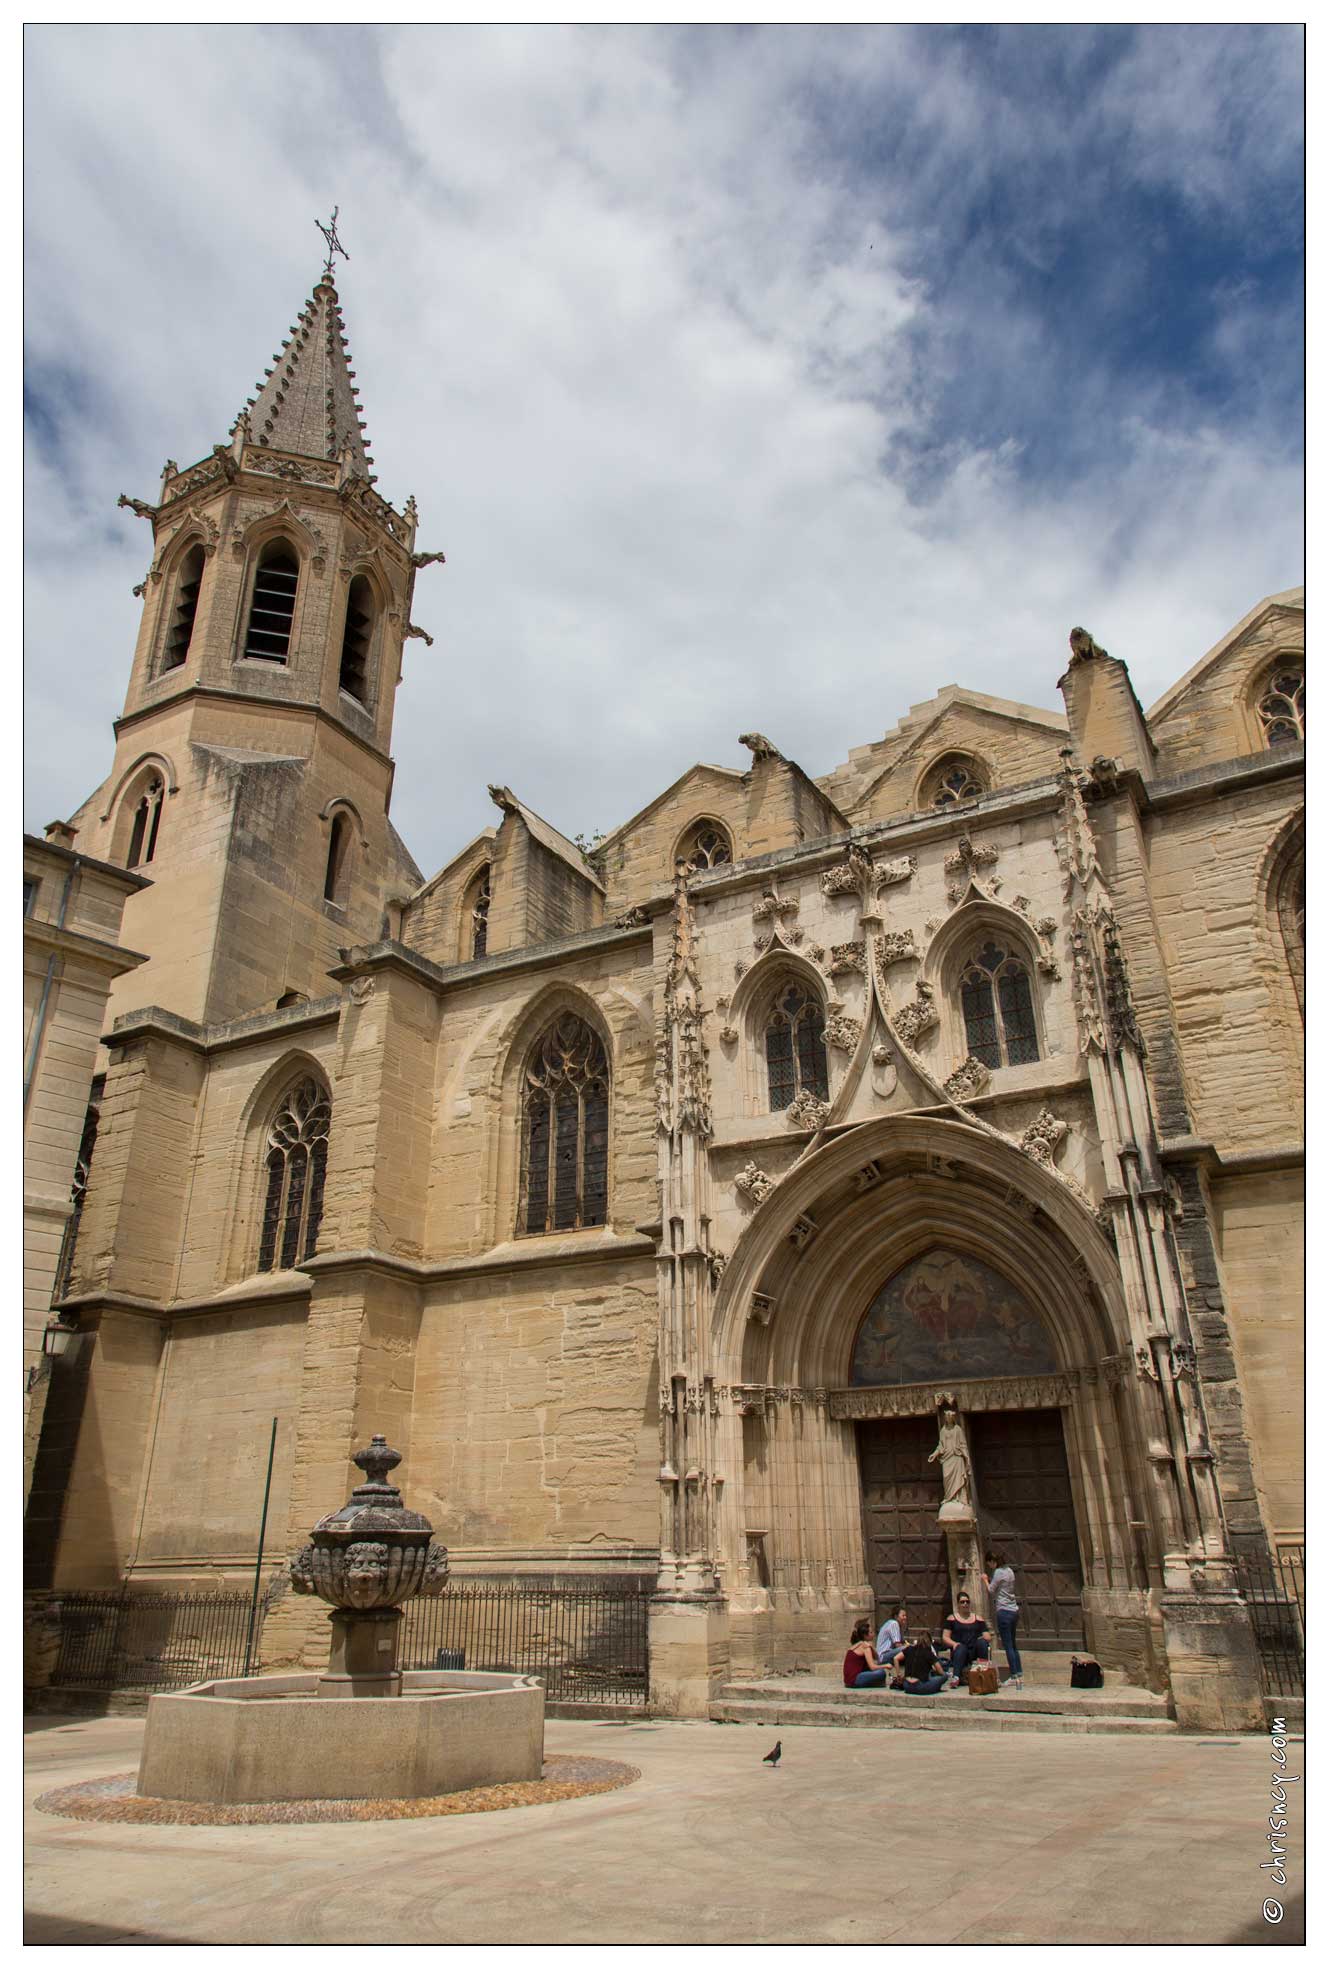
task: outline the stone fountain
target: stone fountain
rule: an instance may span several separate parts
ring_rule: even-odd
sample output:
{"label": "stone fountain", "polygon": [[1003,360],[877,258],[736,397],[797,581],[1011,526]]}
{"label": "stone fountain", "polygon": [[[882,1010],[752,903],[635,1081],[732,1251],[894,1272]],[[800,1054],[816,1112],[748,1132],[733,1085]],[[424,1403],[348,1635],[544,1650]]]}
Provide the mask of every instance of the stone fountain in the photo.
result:
{"label": "stone fountain", "polygon": [[329,1665],[322,1674],[285,1674],[218,1680],[150,1698],[138,1783],[139,1795],[227,1804],[324,1799],[425,1797],[482,1785],[540,1779],[543,1763],[543,1689],[532,1676],[434,1670],[402,1671],[397,1663],[403,1601],[443,1593],[448,1578],[447,1551],[433,1541],[430,1520],[407,1508],[390,1476],[402,1457],[377,1435],[353,1460],[366,1476],[343,1508],[320,1520],[289,1568],[293,1589],[328,1602],[331,1639]]}

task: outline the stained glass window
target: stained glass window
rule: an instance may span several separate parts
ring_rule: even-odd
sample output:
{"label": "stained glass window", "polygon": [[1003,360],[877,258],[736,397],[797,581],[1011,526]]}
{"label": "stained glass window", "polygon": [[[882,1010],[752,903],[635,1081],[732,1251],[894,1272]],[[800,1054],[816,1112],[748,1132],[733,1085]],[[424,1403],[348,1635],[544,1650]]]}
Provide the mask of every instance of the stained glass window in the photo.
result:
{"label": "stained glass window", "polygon": [[953,755],[942,760],[933,769],[926,783],[925,804],[941,808],[977,797],[988,790],[987,776],[975,761],[962,755]]}
{"label": "stained glass window", "polygon": [[770,1109],[777,1112],[790,1106],[798,1093],[805,1091],[824,1101],[829,1097],[824,1015],[818,999],[796,982],[783,987],[768,1018],[765,1037]]}
{"label": "stained glass window", "polygon": [[603,1225],[607,1220],[609,1068],[603,1044],[591,1027],[573,1014],[565,1014],[546,1031],[528,1059],[524,1076],[523,1189],[519,1228],[525,1235]]}
{"label": "stained glass window", "polygon": [[1037,1029],[1029,970],[1021,959],[990,940],[970,958],[961,976],[961,1006],[969,1053],[991,1069],[1038,1060],[1039,1056]]}
{"label": "stained glass window", "polygon": [[684,838],[679,850],[679,858],[688,862],[698,869],[706,869],[732,862],[732,845],[726,831],[713,821],[703,819]]}
{"label": "stained glass window", "polygon": [[257,1270],[287,1269],[314,1254],[322,1213],[331,1110],[327,1092],[310,1076],[299,1082],[286,1096],[269,1131],[266,1159],[267,1177]]}

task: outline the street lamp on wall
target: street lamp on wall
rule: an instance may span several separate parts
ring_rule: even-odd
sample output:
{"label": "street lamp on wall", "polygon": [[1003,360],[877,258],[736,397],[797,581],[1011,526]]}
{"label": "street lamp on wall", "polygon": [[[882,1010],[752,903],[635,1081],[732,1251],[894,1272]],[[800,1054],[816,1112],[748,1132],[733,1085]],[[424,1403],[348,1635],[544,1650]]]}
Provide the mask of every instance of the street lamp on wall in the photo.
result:
{"label": "street lamp on wall", "polygon": [[50,1372],[50,1363],[59,1360],[67,1353],[70,1343],[77,1333],[77,1325],[55,1314],[47,1323],[42,1334],[42,1358],[28,1369],[27,1385],[29,1392],[40,1378]]}

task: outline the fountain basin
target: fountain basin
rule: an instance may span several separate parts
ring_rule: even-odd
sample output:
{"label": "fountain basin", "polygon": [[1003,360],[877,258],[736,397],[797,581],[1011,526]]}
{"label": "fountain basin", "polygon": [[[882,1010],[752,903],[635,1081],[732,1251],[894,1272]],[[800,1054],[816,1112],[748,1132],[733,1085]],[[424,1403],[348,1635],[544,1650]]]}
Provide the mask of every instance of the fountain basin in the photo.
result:
{"label": "fountain basin", "polygon": [[316,1673],[215,1680],[150,1698],[137,1787],[140,1796],[229,1804],[325,1799],[426,1797],[491,1784],[540,1779],[543,1762],[544,1691],[537,1679],[525,1675],[431,1670],[403,1672],[400,1696],[329,1700]]}

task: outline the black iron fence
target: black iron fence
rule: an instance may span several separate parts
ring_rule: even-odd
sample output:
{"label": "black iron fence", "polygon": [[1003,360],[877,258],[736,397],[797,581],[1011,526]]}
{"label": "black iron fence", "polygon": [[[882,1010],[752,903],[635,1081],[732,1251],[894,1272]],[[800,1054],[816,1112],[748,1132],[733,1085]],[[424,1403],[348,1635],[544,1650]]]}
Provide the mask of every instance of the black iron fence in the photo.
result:
{"label": "black iron fence", "polygon": [[[644,1708],[647,1700],[647,1584],[552,1586],[533,1581],[459,1581],[439,1598],[409,1600],[404,1608],[398,1661],[405,1670],[443,1666],[539,1675],[550,1701]],[[53,1685],[142,1692],[163,1691],[203,1681],[259,1672],[263,1621],[279,1587],[260,1596],[252,1620],[249,1593],[180,1594],[108,1591],[59,1594],[47,1610],[59,1629],[59,1651],[50,1677]]]}
{"label": "black iron fence", "polygon": [[1304,1546],[1279,1546],[1271,1558],[1261,1554],[1239,1554],[1236,1559],[1238,1582],[1249,1610],[1257,1644],[1264,1690],[1269,1695],[1304,1696],[1305,1673],[1304,1620]]}
{"label": "black iron fence", "polygon": [[498,1581],[458,1580],[436,1599],[419,1599],[406,1603],[399,1659],[404,1669],[434,1668],[440,1651],[447,1651],[446,1666],[539,1675],[549,1701],[645,1708],[648,1688],[647,1612],[650,1587],[643,1585],[548,1586],[532,1580]]}
{"label": "black iron fence", "polygon": [[52,1684],[109,1690],[156,1691],[184,1687],[196,1682],[257,1672],[262,1626],[271,1595],[261,1595],[255,1608],[250,1593],[228,1592],[201,1594],[151,1593],[114,1590],[59,1594],[49,1609],[59,1626],[59,1651],[51,1675]]}

